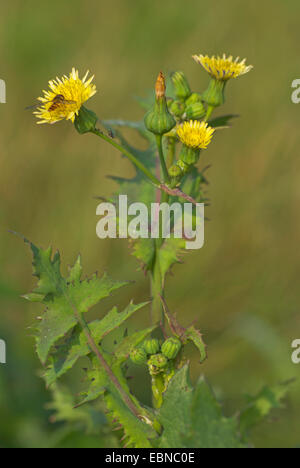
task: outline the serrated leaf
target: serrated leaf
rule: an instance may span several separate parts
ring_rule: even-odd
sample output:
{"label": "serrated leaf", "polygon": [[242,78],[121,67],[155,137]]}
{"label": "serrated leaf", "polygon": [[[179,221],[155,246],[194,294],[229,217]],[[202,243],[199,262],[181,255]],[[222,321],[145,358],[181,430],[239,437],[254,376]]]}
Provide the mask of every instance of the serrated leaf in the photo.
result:
{"label": "serrated leaf", "polygon": [[271,387],[265,386],[256,396],[247,396],[247,405],[245,409],[241,411],[239,417],[240,429],[243,436],[248,435],[252,428],[257,425],[270,414],[273,409],[283,408],[282,401],[285,396],[286,396],[289,386],[292,381],[288,381]]}
{"label": "serrated leaf", "polygon": [[[105,398],[105,403],[110,413],[110,419],[124,431],[126,445],[136,448],[151,448],[149,440],[157,435],[150,425],[145,423],[134,415],[125,404],[119,393],[117,388],[113,384],[107,377],[107,375],[102,368],[100,368],[94,358],[92,361],[93,369],[87,372],[87,377],[90,383],[87,391],[83,394],[84,398],[80,405],[94,400],[101,396]],[[115,361],[115,365],[111,364],[113,359],[106,355],[107,360],[110,364],[124,389],[129,396],[130,391],[126,381],[122,374],[119,363]],[[137,406],[140,406],[137,400],[131,396]],[[145,413],[141,407],[141,416]]]}
{"label": "serrated leaf", "polygon": [[127,360],[131,351],[134,348],[143,342],[147,336],[149,336],[154,330],[157,326],[153,326],[146,329],[137,332],[123,339],[120,344],[115,347],[114,352],[114,359],[116,363],[120,364]]}
{"label": "serrated leaf", "polygon": [[140,238],[132,242],[133,246],[133,254],[137,259],[141,265],[142,269],[146,271],[151,271],[153,264],[155,256],[155,243],[154,239],[146,239]]}
{"label": "serrated leaf", "polygon": [[[91,351],[85,334],[81,327],[77,326],[69,337],[67,337],[63,343],[61,343],[56,352],[52,353],[50,360],[50,363],[44,375],[48,387],[58,378],[71,369],[80,357],[87,356]],[[137,311],[144,307],[147,303],[136,304],[130,303],[123,312],[118,312],[117,308],[115,307],[104,316],[102,320],[97,320],[89,323],[89,329],[92,336],[96,343],[100,342],[104,337],[117,328],[125,321]]]}
{"label": "serrated leaf", "polygon": [[203,340],[202,335],[199,330],[198,330],[193,326],[189,326],[186,330],[184,334],[184,340],[189,341],[191,341],[197,348],[200,354],[200,362],[202,363],[207,357],[206,346]]}
{"label": "serrated leaf", "polygon": [[166,275],[173,265],[177,263],[181,263],[180,255],[182,254],[185,248],[185,239],[179,239],[171,237],[166,239],[165,239],[162,245],[157,254],[158,261],[159,261],[161,275],[163,282]]}
{"label": "serrated leaf", "polygon": [[75,398],[67,388],[63,386],[54,385],[52,388],[52,402],[47,404],[46,409],[54,411],[54,413],[51,417],[51,422],[64,422],[69,424],[82,431],[83,430],[90,434],[99,433],[106,423],[104,415],[97,409],[90,405],[87,405],[80,408],[74,408],[75,404]]}
{"label": "serrated leaf", "polygon": [[36,347],[38,355],[43,364],[46,362],[50,350],[53,345],[70,331],[77,323],[76,313],[83,314],[105,297],[109,296],[111,292],[127,284],[127,282],[119,282],[111,280],[106,274],[100,279],[97,275],[93,275],[91,279],[80,280],[81,274],[81,268],[80,259],[78,259],[73,267],[67,280],[62,277],[60,270],[60,256],[58,252],[52,257],[52,249],[42,250],[26,240],[26,242],[30,244],[33,254],[34,275],[38,278],[38,286],[31,294],[27,295],[27,299],[37,301],[38,299],[46,306],[46,310],[43,315],[36,328]]}
{"label": "serrated leaf", "polygon": [[163,404],[159,412],[159,419],[164,429],[163,433],[160,440],[159,446],[165,448],[240,448],[243,446],[240,440],[237,423],[234,418],[224,418],[221,407],[215,398],[209,387],[203,378],[199,380],[194,389],[189,381],[188,364],[176,373],[170,382],[164,396]]}

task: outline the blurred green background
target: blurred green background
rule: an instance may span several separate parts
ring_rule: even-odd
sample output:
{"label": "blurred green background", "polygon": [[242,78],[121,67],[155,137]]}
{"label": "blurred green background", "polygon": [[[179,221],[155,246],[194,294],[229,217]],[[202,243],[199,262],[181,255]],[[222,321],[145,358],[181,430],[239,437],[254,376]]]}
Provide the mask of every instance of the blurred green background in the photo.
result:
{"label": "blurred green background", "polygon": [[[98,92],[89,105],[102,119],[119,118],[138,120],[144,115],[134,98],[145,95],[152,86],[159,71],[169,72],[178,69],[185,71],[195,90],[202,90],[208,81],[207,74],[190,58],[193,53],[229,53],[247,58],[254,71],[228,84],[226,105],[218,113],[238,113],[241,117],[235,120],[232,128],[217,135],[201,164],[211,164],[209,193],[212,203],[207,210],[206,241],[204,249],[186,255],[184,265],[175,267],[167,282],[167,299],[170,306],[186,324],[196,317],[209,347],[209,358],[201,368],[191,350],[193,378],[203,371],[224,403],[228,415],[237,410],[245,394],[258,392],[264,384],[270,385],[299,375],[300,367],[291,363],[291,341],[300,337],[300,289],[298,281],[300,270],[299,230],[300,168],[298,130],[300,107],[291,102],[291,81],[299,77],[299,27],[300,5],[297,0],[263,0],[259,2],[200,0],[156,0],[74,1],[56,0],[45,2],[13,0],[1,3],[0,28],[0,76],[7,84],[7,104],[0,104],[0,337],[7,342],[7,365],[0,365],[0,447],[102,446],[98,438],[74,433],[67,442],[58,432],[62,427],[50,424],[45,404],[52,399],[38,375],[39,366],[29,328],[39,310],[19,297],[33,286],[30,253],[20,240],[8,233],[9,228],[19,232],[44,248],[50,243],[62,253],[64,265],[71,263],[79,251],[82,255],[86,273],[107,270],[115,279],[130,279],[136,282],[116,296],[122,305],[132,298],[142,301],[149,298],[148,279],[138,272],[136,260],[129,256],[126,241],[100,241],[95,235],[97,195],[110,195],[117,186],[105,176],[134,174],[130,164],[114,150],[93,136],[79,136],[68,122],[52,126],[37,126],[32,114],[24,111],[46,87],[48,80],[68,72],[76,65],[82,75],[88,68],[94,74]],[[300,386],[298,378],[291,388],[284,410],[276,412],[273,419],[256,428],[253,439],[257,447],[294,447],[300,443]],[[149,323],[148,311],[143,310],[128,324],[131,331]],[[147,389],[137,375],[135,382],[138,393],[147,400]],[[141,142],[131,133],[132,141]]]}

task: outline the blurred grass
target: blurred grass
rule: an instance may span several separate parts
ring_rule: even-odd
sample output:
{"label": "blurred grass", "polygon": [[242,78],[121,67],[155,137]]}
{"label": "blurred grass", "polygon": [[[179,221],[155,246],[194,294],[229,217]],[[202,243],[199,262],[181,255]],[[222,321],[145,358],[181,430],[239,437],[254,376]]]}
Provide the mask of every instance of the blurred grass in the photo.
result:
{"label": "blurred grass", "polygon": [[[167,294],[170,307],[188,322],[197,316],[209,347],[209,359],[200,370],[192,353],[194,377],[201,371],[205,373],[224,402],[227,411],[236,411],[244,393],[256,393],[263,385],[298,376],[300,368],[290,363],[290,342],[300,335],[299,303],[300,293],[298,282],[300,266],[298,205],[300,196],[299,180],[298,133],[299,107],[290,102],[291,81],[299,76],[298,45],[300,4],[295,0],[262,0],[257,8],[256,2],[176,0],[132,2],[128,0],[72,2],[54,0],[50,3],[16,0],[1,5],[0,30],[1,77],[7,83],[7,105],[0,105],[1,136],[0,143],[0,298],[1,302],[0,337],[8,342],[8,364],[0,368],[0,446],[25,447],[44,445],[50,430],[44,405],[50,398],[36,372],[39,367],[27,328],[37,311],[18,297],[31,288],[31,259],[22,242],[7,233],[8,229],[16,230],[40,245],[51,244],[62,251],[65,263],[72,263],[78,250],[82,254],[86,272],[106,269],[113,277],[135,280],[135,284],[120,294],[120,302],[133,298],[138,301],[149,297],[148,282],[137,270],[135,261],[129,257],[126,241],[99,241],[95,234],[96,217],[94,196],[112,193],[115,184],[105,176],[131,174],[133,169],[115,151],[91,136],[78,137],[69,123],[37,127],[32,116],[22,109],[34,102],[49,79],[68,72],[74,64],[82,73],[89,69],[95,74],[99,92],[90,104],[101,118],[141,119],[143,114],[133,97],[145,94],[152,85],[159,70],[184,69],[196,91],[207,84],[207,76],[191,59],[192,53],[230,53],[248,58],[255,68],[251,73],[229,84],[227,92],[227,102],[222,112],[240,113],[232,128],[218,134],[202,164],[211,163],[209,194],[213,204],[206,212],[211,221],[206,224],[206,245],[201,251],[187,255],[185,265],[174,268],[174,276],[168,279]],[[262,447],[293,447],[299,444],[300,397],[298,380],[290,393],[286,408],[274,423],[261,426],[255,433],[256,445]],[[148,315],[144,312],[129,326],[137,328],[147,323]],[[139,394],[144,394],[143,380],[136,377]],[[82,438],[82,445],[95,443]]]}

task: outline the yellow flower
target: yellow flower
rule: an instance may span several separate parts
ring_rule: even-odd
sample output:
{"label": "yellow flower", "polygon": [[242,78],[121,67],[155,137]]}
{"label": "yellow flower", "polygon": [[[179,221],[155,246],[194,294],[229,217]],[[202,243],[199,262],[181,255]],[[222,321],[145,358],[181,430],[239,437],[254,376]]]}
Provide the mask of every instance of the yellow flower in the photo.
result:
{"label": "yellow flower", "polygon": [[185,122],[177,128],[177,133],[182,143],[188,147],[198,149],[206,149],[210,142],[215,131],[211,126],[210,128],[206,122],[201,122],[194,120],[190,120],[189,122]]}
{"label": "yellow flower", "polygon": [[49,81],[49,91],[43,91],[44,95],[45,96],[37,98],[41,103],[34,113],[39,120],[37,123],[51,123],[51,124],[64,119],[74,122],[75,118],[84,102],[86,101],[96,93],[96,86],[91,83],[94,77],[94,76],[87,79],[89,73],[88,71],[82,80],[79,77],[78,71],[74,67],[68,77],[65,75],[60,79],[53,80]]}
{"label": "yellow flower", "polygon": [[226,81],[231,78],[236,78],[241,75],[245,74],[250,71],[254,67],[250,65],[248,67],[245,63],[246,59],[240,61],[238,56],[234,61],[232,56],[227,57],[223,53],[223,57],[217,56],[218,57],[212,56],[212,57],[200,55],[193,55],[193,58],[196,62],[201,64],[204,68],[210,75],[218,80]]}

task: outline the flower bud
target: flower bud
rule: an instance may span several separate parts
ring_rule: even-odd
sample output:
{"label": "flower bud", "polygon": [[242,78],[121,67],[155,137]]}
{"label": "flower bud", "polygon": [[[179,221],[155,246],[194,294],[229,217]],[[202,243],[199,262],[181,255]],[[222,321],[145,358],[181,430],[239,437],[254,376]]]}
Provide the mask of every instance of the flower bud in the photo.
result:
{"label": "flower bud", "polygon": [[95,129],[96,124],[98,120],[98,118],[94,112],[89,110],[83,106],[81,106],[81,107],[78,114],[75,119],[74,124],[76,129],[80,134],[84,134],[89,132]]}
{"label": "flower bud", "polygon": [[130,358],[131,360],[134,364],[141,365],[147,362],[147,355],[144,349],[142,348],[135,348],[130,354]]}
{"label": "flower bud", "polygon": [[158,340],[156,339],[148,339],[150,340],[146,340],[143,345],[143,348],[147,354],[152,355],[158,353],[160,349],[160,345]]}
{"label": "flower bud", "polygon": [[153,108],[148,111],[145,116],[144,120],[146,128],[151,132],[157,135],[162,135],[170,131],[176,124],[176,122],[173,117],[170,113],[168,109],[165,93],[166,88],[164,75],[160,72],[156,82],[155,88],[156,98]]}
{"label": "flower bud", "polygon": [[225,90],[226,81],[218,80],[214,78],[211,78],[208,87],[204,92],[202,95],[202,99],[209,105],[213,107],[217,107],[222,105],[225,101],[224,88]]}
{"label": "flower bud", "polygon": [[187,174],[190,170],[191,168],[192,167],[183,161],[179,159],[177,162],[178,167],[181,169],[183,175]]}
{"label": "flower bud", "polygon": [[181,342],[178,338],[174,337],[169,337],[162,345],[162,352],[164,356],[165,356],[169,359],[173,359],[176,357],[182,346]]}
{"label": "flower bud", "polygon": [[202,102],[202,98],[200,94],[195,92],[193,92],[185,102],[186,106],[188,106],[197,102]]}
{"label": "flower bud", "polygon": [[187,79],[182,71],[179,71],[172,73],[171,78],[173,84],[176,97],[183,100],[187,99],[191,94],[191,90],[188,82]]}
{"label": "flower bud", "polygon": [[171,166],[168,171],[171,179],[170,184],[171,188],[175,188],[180,182],[182,178],[183,174],[183,172],[181,168],[176,164],[175,164]]}
{"label": "flower bud", "polygon": [[181,117],[184,112],[185,108],[185,106],[183,102],[176,100],[170,104],[169,108],[172,114],[176,116],[177,117]]}
{"label": "flower bud", "polygon": [[198,162],[200,154],[200,149],[198,148],[189,147],[185,145],[183,145],[179,157],[180,160],[186,164],[190,166],[195,164]]}
{"label": "flower bud", "polygon": [[164,369],[168,364],[168,360],[166,356],[162,354],[157,354],[153,355],[149,358],[148,363],[150,373],[155,375],[163,371]]}
{"label": "flower bud", "polygon": [[185,114],[185,118],[188,120],[197,120],[202,118],[206,113],[204,106],[201,101],[200,102],[196,102],[187,106],[186,109]]}

